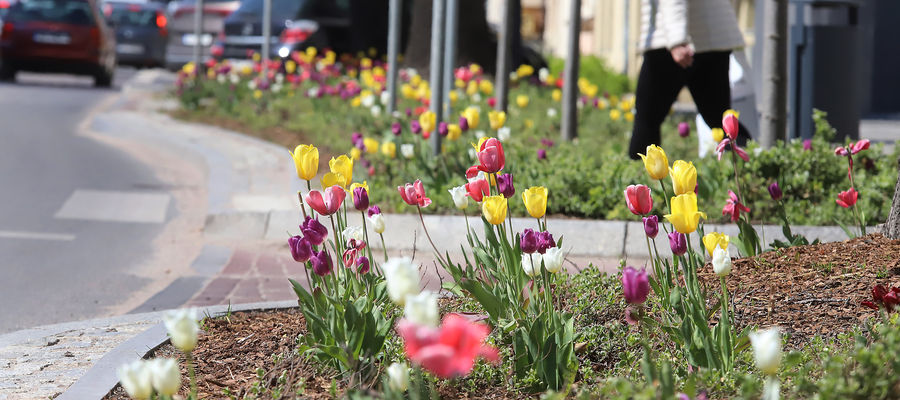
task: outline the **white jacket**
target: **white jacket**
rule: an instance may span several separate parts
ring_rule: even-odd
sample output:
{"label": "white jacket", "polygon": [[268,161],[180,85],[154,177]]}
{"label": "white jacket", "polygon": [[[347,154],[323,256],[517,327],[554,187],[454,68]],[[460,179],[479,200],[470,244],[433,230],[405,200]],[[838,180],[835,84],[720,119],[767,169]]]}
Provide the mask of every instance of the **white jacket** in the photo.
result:
{"label": "white jacket", "polygon": [[642,17],[640,41],[637,47],[642,51],[663,48],[669,49],[682,44],[690,44],[696,52],[730,50],[744,46],[744,41],[738,25],[734,9],[728,0],[642,0]]}

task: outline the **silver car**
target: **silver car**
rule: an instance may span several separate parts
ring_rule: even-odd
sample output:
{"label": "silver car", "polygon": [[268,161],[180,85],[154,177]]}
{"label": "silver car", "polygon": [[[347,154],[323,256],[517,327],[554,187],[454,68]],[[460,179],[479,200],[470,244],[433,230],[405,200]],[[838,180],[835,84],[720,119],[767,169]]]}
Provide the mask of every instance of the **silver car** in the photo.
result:
{"label": "silver car", "polygon": [[199,38],[195,36],[194,25],[194,13],[197,3],[193,0],[181,0],[169,5],[170,13],[168,23],[168,42],[166,48],[166,67],[173,70],[181,68],[184,64],[193,61],[193,53],[195,44],[199,41],[202,46],[202,62],[210,58],[210,48],[218,34],[222,31],[224,19],[239,7],[241,1],[233,0],[203,0],[203,16],[202,33]]}

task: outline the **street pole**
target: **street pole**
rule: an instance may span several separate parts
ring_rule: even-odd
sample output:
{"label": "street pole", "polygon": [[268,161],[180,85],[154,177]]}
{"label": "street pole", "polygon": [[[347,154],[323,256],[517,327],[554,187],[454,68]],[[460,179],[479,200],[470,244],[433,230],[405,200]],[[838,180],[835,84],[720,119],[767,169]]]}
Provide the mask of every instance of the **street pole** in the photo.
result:
{"label": "street pole", "polygon": [[429,81],[431,88],[430,110],[436,115],[436,122],[434,130],[431,134],[431,141],[434,155],[439,156],[441,149],[441,139],[440,135],[437,131],[437,126],[443,119],[442,114],[443,108],[441,103],[443,98],[442,85],[442,59],[443,53],[442,48],[444,40],[443,36],[445,16],[444,14],[445,0],[434,0],[432,3],[433,11],[432,15],[430,63],[429,74]]}
{"label": "street pole", "polygon": [[564,70],[562,115],[561,128],[562,140],[571,140],[577,137],[577,108],[576,103],[578,92],[577,83],[579,71],[580,54],[579,45],[579,39],[581,20],[580,14],[581,0],[570,0],[570,4],[568,42],[568,52]]}
{"label": "street pole", "polygon": [[197,77],[202,69],[202,40],[201,40],[203,32],[202,26],[203,22],[203,0],[196,0],[194,15],[194,32],[195,42],[193,50],[193,59],[195,70]]}
{"label": "street pole", "polygon": [[457,31],[458,16],[459,10],[459,0],[447,0],[446,7],[447,5],[445,33],[443,68],[443,83],[442,87],[444,94],[443,98],[444,104],[444,115],[448,123],[452,122],[450,93],[454,88],[454,70],[456,63]]}
{"label": "street pole", "polygon": [[270,57],[271,33],[271,0],[263,0],[262,34],[263,41],[262,48],[261,61],[263,64],[263,73],[266,79],[268,79],[268,61]]}
{"label": "street pole", "polygon": [[762,54],[762,111],[760,127],[760,145],[764,148],[771,148],[777,139],[786,139],[786,118],[787,102],[786,95],[787,73],[786,57],[787,49],[787,0],[769,0],[765,6],[764,13],[764,31],[765,42],[761,43],[763,47]]}
{"label": "street pole", "polygon": [[495,110],[502,111],[506,111],[508,102],[508,90],[510,67],[510,57],[511,53],[510,49],[511,23],[509,0],[503,0],[501,3],[501,26],[499,32],[497,52],[495,79],[495,100],[496,98]]}
{"label": "street pole", "polygon": [[387,107],[387,113],[391,114],[396,110],[397,96],[398,58],[400,39],[400,30],[401,18],[402,0],[390,0],[389,7],[389,21],[388,44],[388,85],[389,101]]}

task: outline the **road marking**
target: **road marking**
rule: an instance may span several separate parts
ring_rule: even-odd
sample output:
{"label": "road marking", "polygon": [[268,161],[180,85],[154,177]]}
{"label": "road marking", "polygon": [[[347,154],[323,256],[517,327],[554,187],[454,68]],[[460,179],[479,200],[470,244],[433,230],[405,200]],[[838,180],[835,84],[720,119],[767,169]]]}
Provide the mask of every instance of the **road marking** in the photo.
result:
{"label": "road marking", "polygon": [[169,193],[81,190],[76,190],[55,214],[55,218],[119,222],[146,223],[161,223],[165,222],[170,199]]}
{"label": "road marking", "polygon": [[43,240],[60,241],[71,241],[75,239],[75,236],[70,234],[43,233],[37,232],[11,231],[0,231],[0,238],[13,239]]}

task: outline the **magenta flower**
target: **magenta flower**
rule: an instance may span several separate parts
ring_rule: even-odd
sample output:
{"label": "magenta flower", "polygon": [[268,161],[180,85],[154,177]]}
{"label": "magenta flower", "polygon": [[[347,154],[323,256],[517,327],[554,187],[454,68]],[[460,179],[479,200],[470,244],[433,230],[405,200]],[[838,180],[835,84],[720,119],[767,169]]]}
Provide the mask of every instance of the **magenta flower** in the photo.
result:
{"label": "magenta flower", "polygon": [[374,206],[370,206],[367,211],[367,216],[370,217],[371,217],[376,214],[381,214],[380,206],[379,208],[377,205],[372,205]]}
{"label": "magenta flower", "polygon": [[325,189],[324,194],[317,190],[310,191],[306,196],[305,200],[308,205],[321,215],[330,215],[335,213],[340,207],[345,197],[346,193],[342,187],[335,185]]}
{"label": "magenta flower", "polygon": [[638,270],[632,267],[628,266],[622,271],[622,282],[624,294],[627,303],[632,304],[641,304],[645,302],[650,290],[649,280],[645,270]]}
{"label": "magenta flower", "polygon": [[357,259],[356,264],[357,268],[357,272],[361,274],[365,274],[369,272],[370,270],[370,262],[367,256],[361,256]]}
{"label": "magenta flower", "polygon": [[333,268],[332,261],[328,253],[327,249],[314,253],[311,259],[314,273],[319,276],[325,276],[331,273]]}
{"label": "magenta flower", "polygon": [[438,131],[439,135],[443,136],[447,136],[448,132],[449,132],[449,128],[447,123],[442,121],[438,125]]}
{"label": "magenta flower", "polygon": [[297,262],[306,263],[311,257],[313,252],[309,240],[300,236],[293,236],[288,239],[288,242],[293,259]]}
{"label": "magenta flower", "polygon": [[689,136],[690,132],[690,127],[688,123],[686,122],[680,122],[678,125],[678,133],[680,137],[685,138]]}
{"label": "magenta flower", "polygon": [[835,149],[835,154],[839,156],[843,156],[854,155],[870,147],[870,142],[867,138],[859,141],[855,143],[852,143],[846,147],[840,146]]}
{"label": "magenta flower", "polygon": [[650,215],[642,218],[645,233],[648,237],[652,239],[656,237],[659,231],[658,226],[658,216],[654,215]]}
{"label": "magenta flower", "polygon": [[727,204],[723,207],[722,216],[729,215],[732,222],[734,222],[738,220],[740,216],[740,212],[750,212],[750,209],[739,202],[737,195],[733,191],[729,190],[729,199],[727,200]]}
{"label": "magenta flower", "polygon": [[668,234],[669,242],[672,253],[676,256],[680,256],[685,254],[687,250],[687,240],[685,235],[678,232],[674,231]]}
{"label": "magenta flower", "polygon": [[547,157],[547,151],[544,149],[538,149],[537,152],[537,156],[539,160],[545,160]]}
{"label": "magenta flower", "polygon": [[403,339],[406,355],[411,361],[440,378],[447,379],[464,376],[471,372],[476,358],[481,357],[494,362],[499,361],[499,355],[497,349],[484,343],[489,333],[489,329],[486,325],[470,321],[466,318],[457,314],[449,314],[443,320],[439,329],[415,324],[405,319],[401,319],[397,325],[397,331]]}
{"label": "magenta flower", "polygon": [[507,199],[511,197],[515,194],[515,189],[513,183],[513,175],[508,173],[503,174],[499,174],[496,179],[499,191]]}
{"label": "magenta flower", "polygon": [[459,119],[458,125],[463,132],[467,131],[469,128],[469,126],[467,118],[461,116]]}
{"label": "magenta flower", "polygon": [[783,197],[783,193],[779,186],[778,182],[777,181],[772,183],[768,186],[768,191],[771,197],[774,201],[778,201],[782,199]]}
{"label": "magenta flower", "polygon": [[421,180],[417,180],[412,184],[408,183],[404,186],[399,186],[398,190],[403,200],[410,205],[416,205],[420,207],[426,207],[431,204],[431,199],[426,196],[423,184],[422,184]]}
{"label": "magenta flower", "polygon": [[307,216],[304,221],[300,226],[300,227],[305,239],[307,239],[311,245],[318,246],[325,242],[326,237],[327,239],[328,232],[327,228],[316,219]]}
{"label": "magenta flower", "polygon": [[536,252],[538,249],[538,234],[534,230],[530,229],[525,229],[520,236],[520,248],[523,253],[530,254]]}
{"label": "magenta flower", "polygon": [[550,248],[556,247],[556,243],[551,233],[546,231],[539,233],[537,238],[538,246],[538,250],[537,248],[538,253],[543,254]]}
{"label": "magenta flower", "polygon": [[399,136],[402,132],[402,125],[398,122],[393,122],[391,126],[391,130],[394,135]]}
{"label": "magenta flower", "polygon": [[812,150],[812,140],[810,139],[807,139],[803,140],[803,147],[804,151],[808,151]]}
{"label": "magenta flower", "polygon": [[732,149],[740,158],[746,162],[750,161],[749,160],[749,156],[747,152],[742,148],[737,145],[737,143],[728,138],[725,138],[717,145],[716,150],[718,160],[720,160],[725,151],[726,147],[730,144]]}
{"label": "magenta flower", "polygon": [[353,198],[354,208],[360,211],[365,211],[369,206],[369,199],[367,191],[364,187],[355,187],[353,193]]}
{"label": "magenta flower", "polygon": [[410,127],[411,131],[413,134],[417,134],[421,133],[422,129],[420,123],[416,120],[412,120],[410,123]]}

